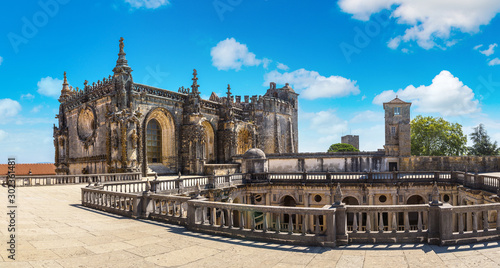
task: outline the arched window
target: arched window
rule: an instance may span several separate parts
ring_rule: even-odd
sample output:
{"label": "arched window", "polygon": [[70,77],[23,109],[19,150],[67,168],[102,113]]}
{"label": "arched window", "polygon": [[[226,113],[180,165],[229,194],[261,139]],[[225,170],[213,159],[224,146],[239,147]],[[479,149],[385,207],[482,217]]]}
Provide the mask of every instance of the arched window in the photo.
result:
{"label": "arched window", "polygon": [[161,136],[162,138],[162,131],[160,125],[157,120],[151,119],[147,126],[147,157],[148,163],[161,163],[162,141]]}

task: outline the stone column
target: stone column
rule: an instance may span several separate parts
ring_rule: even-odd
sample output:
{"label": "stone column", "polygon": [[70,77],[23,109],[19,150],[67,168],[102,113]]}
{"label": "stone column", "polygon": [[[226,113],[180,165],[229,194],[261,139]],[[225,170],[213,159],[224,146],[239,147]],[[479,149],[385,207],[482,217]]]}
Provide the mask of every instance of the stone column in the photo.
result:
{"label": "stone column", "polygon": [[[379,213],[372,213],[370,216],[370,218],[372,230],[378,230],[378,220],[377,214]],[[376,203],[374,203],[375,199],[375,195],[373,193],[369,193],[368,196],[368,205],[372,206]],[[371,212],[366,212],[369,213]]]}
{"label": "stone column", "polygon": [[[396,230],[398,230],[398,225],[397,227],[398,221],[398,213],[396,212],[388,212],[388,230],[391,231],[393,226],[392,225],[393,214],[395,213],[396,215]],[[392,201],[392,205],[397,205],[397,200],[398,196],[397,193],[392,193],[391,195]]]}
{"label": "stone column", "polygon": [[[467,222],[466,231],[471,231],[473,230],[472,225],[472,212],[467,212],[466,214]],[[471,205],[471,202],[467,201],[467,203],[466,203],[468,206]]]}
{"label": "stone column", "polygon": [[[270,213],[266,213],[266,219],[268,228],[272,228],[273,218],[271,217],[275,216]],[[266,206],[271,206],[271,193],[268,192],[264,194],[265,196],[265,202]]]}

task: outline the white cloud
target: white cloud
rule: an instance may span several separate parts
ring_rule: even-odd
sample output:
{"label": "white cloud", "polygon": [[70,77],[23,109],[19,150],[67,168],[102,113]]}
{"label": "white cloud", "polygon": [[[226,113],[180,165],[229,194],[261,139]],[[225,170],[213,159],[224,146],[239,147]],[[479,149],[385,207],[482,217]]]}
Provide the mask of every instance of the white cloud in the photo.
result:
{"label": "white cloud", "polygon": [[155,9],[169,4],[171,3],[167,0],[126,0],[124,1],[128,3],[134,8],[138,8]]}
{"label": "white cloud", "polygon": [[37,113],[42,110],[43,106],[44,105],[38,105],[34,107],[33,107],[31,111],[33,113]]}
{"label": "white cloud", "polygon": [[2,141],[7,137],[8,133],[6,131],[2,130],[0,130],[0,141]]}
{"label": "white cloud", "polygon": [[270,81],[279,84],[283,84],[288,83],[306,99],[311,99],[337,97],[343,97],[351,94],[356,95],[360,93],[360,91],[357,82],[340,76],[332,76],[326,77],[321,75],[315,71],[309,71],[302,68],[292,72],[287,72],[281,73],[275,70],[265,74],[264,79],[265,80],[264,85],[268,85]]}
{"label": "white cloud", "polygon": [[417,1],[413,0],[374,0],[370,1],[360,0],[340,0],[339,5],[342,11],[353,15],[353,18],[364,21],[369,20],[371,16],[384,10],[389,10],[392,16],[399,25],[408,25],[403,34],[396,37],[389,43],[389,47],[394,49],[399,46],[399,42],[393,40],[399,40],[406,43],[412,41],[416,41],[419,46],[425,49],[429,49],[438,46],[442,47],[441,43],[447,46],[453,45],[454,41],[448,42],[455,32],[470,33],[475,33],[479,31],[479,27],[490,23],[490,22],[500,10],[500,1],[496,0],[479,0],[475,1],[465,0],[444,1],[426,0]]}
{"label": "white cloud", "polygon": [[278,63],[277,65],[277,69],[283,70],[285,71],[289,70],[289,67],[286,65],[282,63]]}
{"label": "white cloud", "polygon": [[299,151],[304,152],[326,152],[330,145],[334,143],[339,143],[341,140],[341,134],[348,132],[348,122],[338,117],[335,110],[327,110],[323,111],[310,113],[304,112],[299,112],[299,135],[300,139],[299,144]]}
{"label": "white cloud", "polygon": [[401,42],[401,37],[397,36],[399,37],[396,37],[392,39],[388,42],[388,47],[392,49],[397,49],[399,46]]}
{"label": "white cloud", "polygon": [[475,46],[472,48],[475,50],[477,50],[483,46],[483,44],[480,44]]}
{"label": "white cloud", "polygon": [[25,94],[23,94],[21,95],[21,99],[26,99],[30,100],[34,99],[35,96],[29,93]]}
{"label": "white cloud", "polygon": [[40,80],[37,84],[38,88],[38,93],[46,96],[58,98],[60,95],[60,90],[61,92],[62,86],[63,80],[62,80],[55,78],[49,77],[45,77]]}
{"label": "white cloud", "polygon": [[262,59],[263,66],[266,70],[267,69],[269,64],[273,61],[272,60],[265,58]]}
{"label": "white cloud", "polygon": [[380,104],[392,100],[397,94],[403,100],[412,102],[415,106],[417,111],[429,113],[439,113],[444,116],[464,115],[480,112],[479,101],[474,98],[475,96],[472,90],[457,78],[453,76],[450,72],[443,70],[432,80],[432,84],[428,86],[422,85],[418,87],[410,85],[403,89],[399,89],[396,93],[392,90],[385,91],[375,97],[373,101],[374,104]]}
{"label": "white cloud", "polygon": [[3,120],[7,117],[12,117],[18,114],[21,110],[21,106],[18,102],[11,99],[5,98],[7,99],[0,99],[0,116]]}
{"label": "white cloud", "polygon": [[[211,49],[212,64],[219,70],[230,70],[228,69],[240,70],[242,66],[257,66],[261,64],[263,60],[257,59],[255,54],[250,52],[245,44],[238,43],[234,38],[228,38],[224,40],[219,42],[216,46]],[[264,66],[266,68],[269,61],[268,59],[264,59]]]}
{"label": "white cloud", "polygon": [[480,51],[479,52],[484,55],[486,56],[490,56],[490,55],[494,54],[494,49],[499,45],[495,43],[494,44],[490,44],[488,49]]}
{"label": "white cloud", "polygon": [[361,112],[360,112],[355,115],[350,121],[350,123],[357,123],[376,122],[383,122],[384,118],[384,113],[382,112],[376,112],[369,110]]}
{"label": "white cloud", "polygon": [[499,58],[495,58],[491,60],[488,62],[488,64],[489,66],[500,65],[500,60]]}
{"label": "white cloud", "polygon": [[317,112],[312,114],[312,117],[310,121],[310,128],[317,129],[318,133],[329,134],[337,133],[348,130],[348,122],[339,118],[336,114],[334,110],[323,111]]}
{"label": "white cloud", "polygon": [[0,66],[3,62],[3,57],[0,56]]}

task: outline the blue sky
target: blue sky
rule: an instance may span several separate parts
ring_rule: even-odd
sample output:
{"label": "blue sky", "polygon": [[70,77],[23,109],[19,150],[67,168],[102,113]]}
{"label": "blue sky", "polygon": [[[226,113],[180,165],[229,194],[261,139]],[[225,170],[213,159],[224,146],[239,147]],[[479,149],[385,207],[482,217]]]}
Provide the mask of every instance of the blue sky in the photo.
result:
{"label": "blue sky", "polygon": [[339,142],[343,134],[360,135],[360,149],[366,151],[383,148],[384,136],[382,102],[392,99],[397,94],[404,100],[412,102],[412,118],[419,114],[437,116],[462,124],[467,135],[482,122],[493,140],[500,140],[499,98],[500,94],[500,50],[498,44],[500,2],[496,0],[467,1],[353,0],[331,1],[227,0],[196,1],[192,0],[118,0],[102,1],[42,0],[38,1],[10,1],[0,12],[0,89],[0,159],[15,155],[19,162],[54,162],[52,129],[58,109],[58,101],[64,70],[68,75],[68,81],[74,87],[82,87],[84,81],[95,82],[111,74],[117,58],[119,37],[125,37],[125,49],[134,81],[174,91],[191,84],[192,70],[197,69],[202,96],[208,98],[212,91],[222,95],[229,83],[235,95],[263,95],[271,80],[283,86],[287,81],[300,95],[299,150],[303,152],[325,151],[330,144]]}

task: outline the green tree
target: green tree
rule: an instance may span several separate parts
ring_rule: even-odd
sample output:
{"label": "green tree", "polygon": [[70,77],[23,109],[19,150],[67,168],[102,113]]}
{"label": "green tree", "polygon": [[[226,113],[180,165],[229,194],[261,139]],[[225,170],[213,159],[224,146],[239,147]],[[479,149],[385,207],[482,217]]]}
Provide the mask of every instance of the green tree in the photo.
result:
{"label": "green tree", "polygon": [[489,155],[498,155],[499,149],[497,146],[497,142],[491,142],[490,137],[488,136],[483,124],[479,124],[479,126],[474,128],[474,132],[470,134],[473,145],[469,149],[469,154],[478,156]]}
{"label": "green tree", "polygon": [[336,144],[332,144],[327,151],[328,152],[358,152],[360,151],[353,146],[354,145],[342,143],[338,143]]}
{"label": "green tree", "polygon": [[467,149],[466,145],[467,141],[467,136],[463,134],[461,125],[457,123],[450,123],[442,118],[430,117],[431,116],[425,117],[419,115],[411,121],[411,151],[412,155],[421,156],[441,156],[462,155],[466,153]]}

